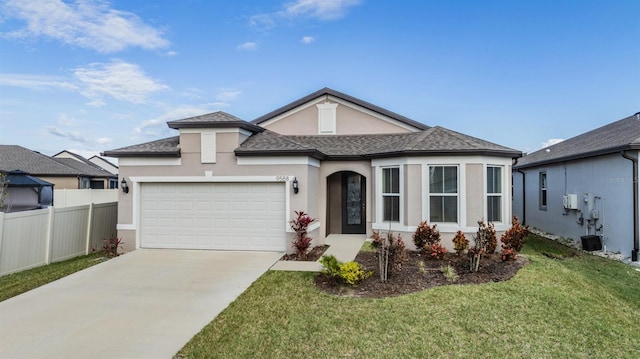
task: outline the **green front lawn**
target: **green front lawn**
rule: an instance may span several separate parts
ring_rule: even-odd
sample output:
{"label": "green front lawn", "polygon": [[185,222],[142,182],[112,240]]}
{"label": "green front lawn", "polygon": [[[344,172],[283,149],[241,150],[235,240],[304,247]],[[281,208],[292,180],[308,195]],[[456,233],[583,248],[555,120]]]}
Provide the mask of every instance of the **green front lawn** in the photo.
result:
{"label": "green front lawn", "polygon": [[78,271],[102,262],[103,255],[101,252],[73,258],[68,260],[34,268],[20,272],[0,277],[0,301],[2,301],[30,290],[61,278]]}
{"label": "green front lawn", "polygon": [[570,253],[569,249],[544,238],[531,236],[523,252],[532,261],[510,281],[480,285],[458,285],[436,288],[400,297],[381,299],[359,299],[335,297],[315,290],[312,273],[270,271],[264,275],[186,345],[177,355],[186,358],[424,358],[428,357],[537,358],[638,358],[640,351],[640,273],[630,266],[586,254],[562,259],[548,258],[543,252],[560,257]]}

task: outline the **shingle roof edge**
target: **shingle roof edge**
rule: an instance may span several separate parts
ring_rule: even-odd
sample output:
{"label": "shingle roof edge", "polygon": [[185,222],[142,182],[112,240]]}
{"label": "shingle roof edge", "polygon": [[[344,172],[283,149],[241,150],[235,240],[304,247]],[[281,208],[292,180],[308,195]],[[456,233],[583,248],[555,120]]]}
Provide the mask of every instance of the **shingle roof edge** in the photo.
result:
{"label": "shingle roof edge", "polygon": [[305,103],[322,96],[326,95],[330,95],[366,108],[374,112],[378,113],[419,129],[424,130],[431,127],[421,123],[368,102],[326,87],[315,92],[303,97],[277,109],[255,119],[250,122],[257,125],[261,123],[295,108]]}

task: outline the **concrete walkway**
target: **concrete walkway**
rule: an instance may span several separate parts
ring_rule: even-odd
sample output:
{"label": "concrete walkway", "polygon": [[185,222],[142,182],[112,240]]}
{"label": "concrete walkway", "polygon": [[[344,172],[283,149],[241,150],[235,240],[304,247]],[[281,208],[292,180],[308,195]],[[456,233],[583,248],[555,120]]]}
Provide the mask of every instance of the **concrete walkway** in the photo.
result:
{"label": "concrete walkway", "polygon": [[71,275],[0,303],[0,358],[171,358],[196,334],[283,255],[278,252],[238,252],[159,250],[138,250]]}
{"label": "concrete walkway", "polygon": [[[330,246],[325,253],[325,255],[334,255],[339,261],[344,262],[353,261],[366,239],[366,235],[362,234],[349,235],[341,234],[330,234],[326,239],[325,243]],[[322,270],[322,265],[318,262],[288,261],[278,261],[270,270],[299,271],[309,271],[318,272]]]}

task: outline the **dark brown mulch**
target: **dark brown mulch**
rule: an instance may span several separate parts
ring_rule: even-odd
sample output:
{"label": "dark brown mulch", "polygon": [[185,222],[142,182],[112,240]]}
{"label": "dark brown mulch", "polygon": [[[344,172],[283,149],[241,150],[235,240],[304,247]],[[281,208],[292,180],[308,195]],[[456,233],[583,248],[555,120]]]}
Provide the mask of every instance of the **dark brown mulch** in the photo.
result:
{"label": "dark brown mulch", "polygon": [[[528,259],[520,255],[515,261],[502,262],[499,254],[487,255],[481,258],[479,271],[475,273],[469,272],[469,260],[466,255],[458,256],[454,253],[447,253],[444,260],[434,260],[424,257],[421,253],[408,251],[408,260],[403,263],[401,270],[397,272],[389,272],[387,283],[381,282],[378,267],[378,261],[375,252],[360,252],[354,260],[364,266],[365,270],[374,271],[373,275],[354,287],[349,286],[339,283],[323,274],[318,274],[315,279],[315,283],[318,288],[328,293],[338,295],[368,298],[382,298],[407,294],[438,286],[456,284],[474,284],[505,281],[513,277],[519,269],[528,263]],[[453,266],[459,278],[456,282],[450,283],[441,272],[440,267],[449,264]],[[424,272],[419,269],[419,262],[424,262]]]}
{"label": "dark brown mulch", "polygon": [[308,252],[304,258],[298,258],[295,253],[291,254],[286,254],[280,259],[287,261],[317,261],[324,253],[329,246],[330,245],[323,245],[319,246],[315,246]]}

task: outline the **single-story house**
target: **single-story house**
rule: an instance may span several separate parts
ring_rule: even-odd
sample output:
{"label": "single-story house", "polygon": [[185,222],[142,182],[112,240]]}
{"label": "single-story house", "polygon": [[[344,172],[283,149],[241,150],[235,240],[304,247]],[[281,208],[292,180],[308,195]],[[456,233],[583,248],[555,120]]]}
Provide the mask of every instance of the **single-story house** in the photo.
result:
{"label": "single-story house", "polygon": [[513,169],[514,213],[526,224],[552,234],[582,242],[582,237],[595,236],[600,239],[600,244],[590,245],[589,249],[603,248],[611,252],[618,252],[637,261],[639,232],[638,191],[638,158],[640,147],[640,112],[630,116],[532,153],[519,159]]}
{"label": "single-story house", "polygon": [[5,197],[0,200],[0,212],[16,212],[37,209],[46,208],[53,205],[53,184],[18,170],[4,173],[4,184],[0,184],[6,186],[5,191]]}
{"label": "single-story house", "polygon": [[316,244],[321,244],[331,234],[371,234],[375,230],[401,232],[409,248],[413,246],[411,236],[422,219],[437,224],[443,236],[443,244],[452,247],[451,239],[457,230],[475,234],[478,220],[485,219],[494,223],[498,231],[505,231],[511,224],[511,168],[513,159],[521,156],[522,152],[437,126],[431,127],[375,105],[328,88],[324,88],[248,122],[222,111],[169,122],[168,126],[177,131],[176,136],[103,152],[103,156],[118,158],[119,174],[128,187],[119,192],[118,232],[130,250],[137,248],[174,248],[291,251],[292,234],[288,224],[296,211],[303,211],[318,219],[309,230]]}
{"label": "single-story house", "polygon": [[[92,183],[100,188],[106,188],[110,179],[114,182],[117,182],[117,176],[103,170],[92,164],[91,165],[75,160],[68,158],[53,158],[18,145],[0,145],[0,171],[7,172],[18,170],[28,173],[30,175],[51,183],[55,185],[55,189],[79,189],[92,188]],[[100,182],[103,186],[99,187]]]}
{"label": "single-story house", "polygon": [[[109,170],[113,167],[112,163],[109,169],[104,168],[95,162],[87,159],[79,155],[67,150],[64,150],[52,156],[55,160],[84,173],[91,175],[89,176],[88,188],[95,189],[113,189],[118,188],[118,180],[117,171],[114,173]],[[104,166],[108,166],[108,161],[102,160],[105,162]]]}

